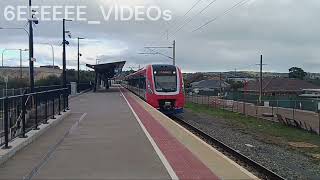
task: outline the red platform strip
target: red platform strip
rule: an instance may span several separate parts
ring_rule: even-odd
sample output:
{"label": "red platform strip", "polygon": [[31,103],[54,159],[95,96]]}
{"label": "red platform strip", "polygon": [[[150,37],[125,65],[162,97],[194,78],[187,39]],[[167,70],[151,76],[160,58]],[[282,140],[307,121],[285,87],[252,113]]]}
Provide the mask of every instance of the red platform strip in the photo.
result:
{"label": "red platform strip", "polygon": [[174,137],[156,120],[133,98],[127,94],[127,90],[123,90],[125,91],[125,95],[130,104],[136,113],[147,130],[172,167],[179,179],[200,179],[198,180],[208,179],[212,180],[219,179],[212,171],[197,158],[182,144]]}

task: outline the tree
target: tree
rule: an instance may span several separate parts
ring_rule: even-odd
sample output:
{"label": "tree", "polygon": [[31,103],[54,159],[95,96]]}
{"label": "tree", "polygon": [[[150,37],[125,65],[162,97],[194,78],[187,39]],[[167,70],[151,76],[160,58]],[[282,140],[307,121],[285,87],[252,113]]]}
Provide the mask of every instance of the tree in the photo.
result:
{"label": "tree", "polygon": [[303,80],[307,74],[303,69],[297,67],[293,67],[289,69],[289,78],[294,78]]}
{"label": "tree", "polygon": [[230,85],[230,88],[235,91],[236,91],[241,88],[244,88],[244,83],[240,81],[228,80],[227,79],[227,83],[231,84]]}

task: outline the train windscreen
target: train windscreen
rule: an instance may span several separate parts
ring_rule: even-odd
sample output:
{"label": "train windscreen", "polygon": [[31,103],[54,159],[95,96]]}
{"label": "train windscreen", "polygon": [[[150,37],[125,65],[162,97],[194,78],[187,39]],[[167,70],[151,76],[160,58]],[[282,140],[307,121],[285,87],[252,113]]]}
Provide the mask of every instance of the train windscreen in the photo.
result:
{"label": "train windscreen", "polygon": [[159,66],[155,66],[157,67],[153,67],[154,73],[155,88],[157,92],[176,92],[177,90],[177,72],[175,67],[173,66],[167,67]]}

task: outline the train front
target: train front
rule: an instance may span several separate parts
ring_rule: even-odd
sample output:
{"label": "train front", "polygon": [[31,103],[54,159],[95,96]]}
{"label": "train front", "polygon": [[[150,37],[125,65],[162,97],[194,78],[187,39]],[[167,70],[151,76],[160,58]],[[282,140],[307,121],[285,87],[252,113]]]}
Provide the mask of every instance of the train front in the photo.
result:
{"label": "train front", "polygon": [[181,71],[178,67],[171,65],[151,65],[147,70],[147,75],[148,79],[147,84],[147,102],[164,113],[167,114],[175,114],[183,112],[184,103],[184,90],[183,79]]}

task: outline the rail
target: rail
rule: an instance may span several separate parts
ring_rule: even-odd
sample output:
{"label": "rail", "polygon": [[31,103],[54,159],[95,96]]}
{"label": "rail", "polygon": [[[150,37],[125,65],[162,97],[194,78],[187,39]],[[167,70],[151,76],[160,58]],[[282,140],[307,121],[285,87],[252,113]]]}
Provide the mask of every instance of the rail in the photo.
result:
{"label": "rail", "polygon": [[175,116],[170,118],[175,121],[176,121],[195,133],[201,137],[202,137],[211,142],[216,146],[226,153],[239,160],[249,166],[262,175],[264,179],[280,180],[284,180],[284,178],[272,171],[268,169],[264,166],[260,164],[246,156],[234,149],[217,139],[209,135],[203,131],[196,127],[190,124],[182,119],[178,117]]}

